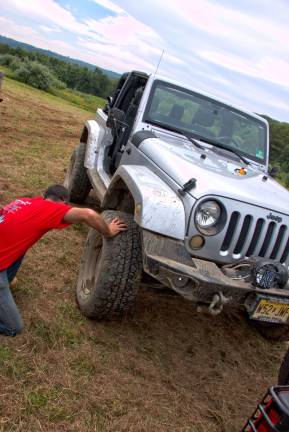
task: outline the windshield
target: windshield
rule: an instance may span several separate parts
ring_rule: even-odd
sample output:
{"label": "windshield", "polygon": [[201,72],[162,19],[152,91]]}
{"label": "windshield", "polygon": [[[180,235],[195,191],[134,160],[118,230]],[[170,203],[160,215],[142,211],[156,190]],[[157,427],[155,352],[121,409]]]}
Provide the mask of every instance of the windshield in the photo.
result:
{"label": "windshield", "polygon": [[151,93],[149,102],[144,117],[144,121],[165,127],[172,128],[193,137],[201,139],[210,143],[222,144],[239,152],[250,159],[265,165],[266,157],[266,137],[267,129],[265,124],[260,120],[215,100],[174,85],[157,80],[154,84]]}

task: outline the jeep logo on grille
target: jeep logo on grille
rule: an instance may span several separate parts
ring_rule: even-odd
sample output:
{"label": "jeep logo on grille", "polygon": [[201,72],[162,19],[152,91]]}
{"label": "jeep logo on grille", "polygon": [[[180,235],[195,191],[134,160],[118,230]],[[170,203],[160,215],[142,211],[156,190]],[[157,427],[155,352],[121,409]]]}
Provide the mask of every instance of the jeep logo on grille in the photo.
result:
{"label": "jeep logo on grille", "polygon": [[270,219],[279,223],[282,222],[282,217],[275,215],[274,215],[271,213],[267,215],[267,219]]}

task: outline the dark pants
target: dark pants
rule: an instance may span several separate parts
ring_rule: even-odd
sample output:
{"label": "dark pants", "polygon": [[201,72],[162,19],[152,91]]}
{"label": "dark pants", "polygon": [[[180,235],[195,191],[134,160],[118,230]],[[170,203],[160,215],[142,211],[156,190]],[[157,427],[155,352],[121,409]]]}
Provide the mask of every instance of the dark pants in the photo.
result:
{"label": "dark pants", "polygon": [[12,295],[10,290],[9,283],[14,279],[21,264],[24,257],[21,257],[9,267],[3,271],[0,272],[0,334],[3,334],[7,336],[14,336],[22,331],[24,326],[22,319]]}

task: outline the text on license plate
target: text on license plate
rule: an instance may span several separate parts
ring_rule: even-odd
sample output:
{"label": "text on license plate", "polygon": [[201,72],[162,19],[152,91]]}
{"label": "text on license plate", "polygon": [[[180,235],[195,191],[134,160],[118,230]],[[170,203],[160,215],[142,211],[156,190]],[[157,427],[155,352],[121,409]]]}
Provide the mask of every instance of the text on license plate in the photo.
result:
{"label": "text on license plate", "polygon": [[252,315],[252,318],[266,321],[279,322],[287,322],[289,315],[289,304],[281,303],[266,299],[261,299]]}

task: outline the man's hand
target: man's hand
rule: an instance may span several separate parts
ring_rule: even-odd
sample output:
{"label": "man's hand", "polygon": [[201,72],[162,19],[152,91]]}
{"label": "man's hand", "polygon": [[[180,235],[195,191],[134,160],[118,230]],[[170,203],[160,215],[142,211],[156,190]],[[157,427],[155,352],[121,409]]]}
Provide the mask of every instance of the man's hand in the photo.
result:
{"label": "man's hand", "polygon": [[113,219],[112,221],[108,226],[110,233],[107,237],[110,238],[115,236],[121,232],[127,230],[127,226],[125,223],[118,219]]}

